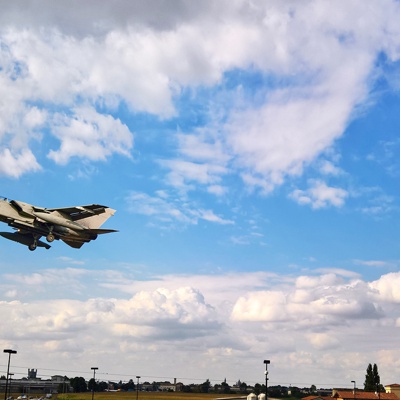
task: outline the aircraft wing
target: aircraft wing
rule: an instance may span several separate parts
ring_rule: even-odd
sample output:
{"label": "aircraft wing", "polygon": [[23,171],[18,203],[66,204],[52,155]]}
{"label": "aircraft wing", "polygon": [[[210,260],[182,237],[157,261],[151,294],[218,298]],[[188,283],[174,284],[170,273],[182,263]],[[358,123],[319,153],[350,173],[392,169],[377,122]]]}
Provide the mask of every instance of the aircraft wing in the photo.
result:
{"label": "aircraft wing", "polygon": [[[101,205],[95,204],[90,204],[92,205],[76,206],[60,208],[46,208],[46,210],[51,212],[53,211],[57,211],[64,214],[68,215],[73,221],[85,218],[92,215],[98,215],[106,212],[106,210],[111,210],[109,207]],[[116,210],[112,210],[113,212]]]}

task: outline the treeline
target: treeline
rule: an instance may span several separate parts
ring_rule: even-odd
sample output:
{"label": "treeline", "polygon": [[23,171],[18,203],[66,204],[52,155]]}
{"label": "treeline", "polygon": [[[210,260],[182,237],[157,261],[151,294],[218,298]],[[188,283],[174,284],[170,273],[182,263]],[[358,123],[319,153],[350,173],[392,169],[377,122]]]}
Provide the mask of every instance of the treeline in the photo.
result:
{"label": "treeline", "polygon": [[[184,392],[213,393],[233,394],[240,393],[245,394],[251,391],[256,394],[265,393],[265,385],[257,383],[253,386],[249,386],[244,382],[239,381],[231,386],[225,381],[220,384],[211,385],[209,378],[205,382],[198,384],[180,385],[179,390]],[[107,382],[101,381],[97,382],[92,378],[87,382],[83,377],[65,378],[65,380],[70,382],[70,387],[74,392],[99,391],[113,390],[130,391],[135,391],[137,388],[132,378],[127,382]],[[268,397],[275,398],[300,398],[310,394],[319,394],[323,389],[317,390],[316,386],[312,384],[310,388],[289,387],[277,385],[275,386],[268,386]],[[366,371],[364,386],[364,391],[385,392],[383,385],[381,384],[377,364],[369,364]],[[168,382],[141,382],[138,389],[148,391],[158,391],[163,386],[167,385],[173,386]],[[60,384],[59,393],[69,391],[64,384]]]}
{"label": "treeline", "polygon": [[[244,382],[239,381],[235,384],[231,386],[225,381],[219,384],[212,385],[208,379],[200,384],[194,384],[182,385],[180,388],[181,391],[189,393],[200,393],[245,394],[251,392],[258,394],[265,392],[265,385],[257,383],[253,386],[248,385]],[[136,391],[137,387],[132,378],[127,382],[109,382],[99,381],[95,382],[92,377],[87,383],[83,377],[65,378],[65,380],[69,380],[71,389],[76,393],[90,391],[94,390],[95,392],[111,390],[130,391]],[[296,397],[301,398],[306,393],[311,393],[315,387],[301,389],[294,387],[289,388],[284,386],[268,386],[268,396],[275,398]],[[167,382],[148,382],[146,381],[139,384],[139,390],[150,391],[156,391],[160,390],[160,386],[165,385]],[[66,387],[60,385],[59,393],[67,391]]]}
{"label": "treeline", "polygon": [[[111,388],[115,390],[128,391],[132,391],[137,389],[132,379],[125,383],[121,381],[117,382],[112,382],[96,381],[92,378],[87,382],[83,377],[79,377],[69,378],[65,377],[65,380],[69,380],[70,386],[75,393],[85,392],[90,391],[105,391]],[[65,391],[65,387],[60,383],[59,393]]]}

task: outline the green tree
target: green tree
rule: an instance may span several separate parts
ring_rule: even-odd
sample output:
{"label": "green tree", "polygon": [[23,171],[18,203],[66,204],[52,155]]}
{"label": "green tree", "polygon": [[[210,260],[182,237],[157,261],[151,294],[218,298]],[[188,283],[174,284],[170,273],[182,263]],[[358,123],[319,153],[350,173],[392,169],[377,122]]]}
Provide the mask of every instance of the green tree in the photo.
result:
{"label": "green tree", "polygon": [[246,393],[247,391],[247,386],[248,386],[245,382],[241,382],[239,386],[240,392],[241,393]]}
{"label": "green tree", "polygon": [[126,391],[134,391],[135,389],[135,382],[134,384],[133,379],[130,379],[128,382],[121,385],[122,389]]}
{"label": "green tree", "polygon": [[183,388],[183,392],[187,393],[191,393],[192,391],[192,387],[189,385],[184,385]]}
{"label": "green tree", "polygon": [[200,392],[203,393],[208,393],[211,385],[209,379],[207,379],[204,383],[200,385]]}
{"label": "green tree", "polygon": [[91,391],[98,391],[98,383],[92,378],[91,378],[88,383],[88,390]]}
{"label": "green tree", "polygon": [[367,391],[373,391],[375,390],[374,383],[373,370],[372,365],[373,364],[369,363],[367,368],[366,371],[364,386],[364,390]]}
{"label": "green tree", "polygon": [[226,379],[225,381],[221,383],[222,393],[226,394],[230,393],[230,387],[228,383],[226,383]]}
{"label": "green tree", "polygon": [[87,385],[85,379],[82,377],[76,377],[70,379],[70,384],[73,389],[75,393],[84,392],[88,391],[87,390]]}
{"label": "green tree", "polygon": [[381,385],[380,380],[377,364],[372,365],[371,362],[367,367],[364,385],[364,389],[365,391],[376,392],[383,392],[385,391],[383,385]]}
{"label": "green tree", "polygon": [[259,395],[261,392],[262,387],[261,386],[259,383],[256,383],[254,386],[254,393],[257,395]]}

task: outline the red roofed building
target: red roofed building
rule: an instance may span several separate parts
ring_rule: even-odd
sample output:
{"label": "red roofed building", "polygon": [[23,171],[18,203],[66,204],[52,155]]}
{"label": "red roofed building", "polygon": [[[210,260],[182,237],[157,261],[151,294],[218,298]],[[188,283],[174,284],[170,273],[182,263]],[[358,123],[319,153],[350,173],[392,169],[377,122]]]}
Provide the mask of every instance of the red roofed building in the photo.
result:
{"label": "red roofed building", "polygon": [[[301,400],[334,400],[332,399],[341,400],[399,400],[399,397],[393,392],[385,392],[380,393],[359,391],[347,390],[336,390],[334,389],[331,396],[320,396],[316,395],[312,396],[307,396]],[[399,392],[400,394],[400,385],[397,385]],[[390,385],[392,389],[394,385]],[[387,390],[387,387],[384,388]]]}
{"label": "red roofed building", "polygon": [[398,384],[393,384],[389,385],[386,385],[385,387],[386,393],[392,393],[396,394],[399,399],[400,397],[400,385]]}
{"label": "red roofed building", "polygon": [[339,400],[399,400],[395,393],[375,392],[369,392],[348,390],[333,390],[332,397],[333,397]]}

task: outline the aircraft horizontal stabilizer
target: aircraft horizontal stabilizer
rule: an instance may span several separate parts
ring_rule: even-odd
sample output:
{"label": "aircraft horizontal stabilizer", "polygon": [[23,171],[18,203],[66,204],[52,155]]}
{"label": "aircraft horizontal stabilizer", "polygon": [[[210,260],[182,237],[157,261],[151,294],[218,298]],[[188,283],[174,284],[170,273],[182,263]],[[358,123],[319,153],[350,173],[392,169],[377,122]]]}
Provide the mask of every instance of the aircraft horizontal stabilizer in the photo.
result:
{"label": "aircraft horizontal stabilizer", "polygon": [[85,242],[70,241],[72,240],[61,239],[62,241],[71,247],[78,249],[82,247],[84,243]]}
{"label": "aircraft horizontal stabilizer", "polygon": [[95,234],[104,234],[109,233],[118,232],[118,230],[108,229],[90,229],[90,233],[91,232]]}

